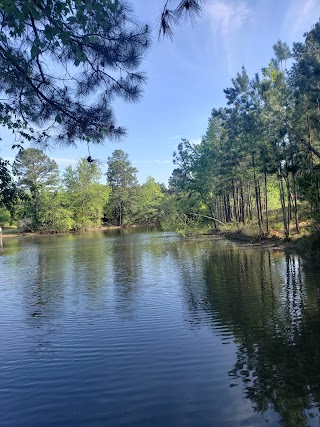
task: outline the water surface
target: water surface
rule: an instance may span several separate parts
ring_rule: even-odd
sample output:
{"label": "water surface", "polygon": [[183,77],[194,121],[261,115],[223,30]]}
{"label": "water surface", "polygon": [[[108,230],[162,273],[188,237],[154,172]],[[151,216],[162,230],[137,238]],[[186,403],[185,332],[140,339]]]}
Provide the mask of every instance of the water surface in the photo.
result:
{"label": "water surface", "polygon": [[0,254],[0,426],[174,426],[181,425],[240,426],[296,426],[319,425],[320,381],[320,270],[307,265],[297,256],[257,248],[241,247],[231,243],[207,238],[187,241],[169,233],[147,232],[143,233],[114,231],[109,233],[97,232],[91,234],[3,240]]}

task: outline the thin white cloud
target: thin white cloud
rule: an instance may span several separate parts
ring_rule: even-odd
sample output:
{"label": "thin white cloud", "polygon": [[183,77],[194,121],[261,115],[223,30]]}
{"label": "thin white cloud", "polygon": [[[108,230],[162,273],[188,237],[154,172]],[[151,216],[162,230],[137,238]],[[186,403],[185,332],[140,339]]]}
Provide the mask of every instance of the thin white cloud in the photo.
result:
{"label": "thin white cloud", "polygon": [[171,164],[172,162],[172,160],[154,160],[153,162],[157,164]]}
{"label": "thin white cloud", "polygon": [[242,29],[244,25],[250,17],[252,13],[251,9],[249,7],[245,1],[216,0],[214,0],[208,4],[207,8],[209,21],[213,30],[216,34],[221,34],[223,38],[226,38]]}
{"label": "thin white cloud", "polygon": [[296,0],[292,2],[292,6],[288,9],[287,13],[284,19],[282,33],[286,35],[286,38],[290,37],[291,41],[297,41],[297,39],[300,39],[305,32],[310,30],[312,25],[316,23],[318,17],[320,12],[320,7],[319,0]]}
{"label": "thin white cloud", "polygon": [[232,60],[233,42],[235,40],[235,36],[241,31],[245,24],[249,21],[253,14],[252,10],[244,0],[236,0],[232,1],[228,0],[212,0],[207,6],[207,15],[206,15],[214,37],[214,42],[216,46],[222,43],[226,56],[229,73],[231,73]]}

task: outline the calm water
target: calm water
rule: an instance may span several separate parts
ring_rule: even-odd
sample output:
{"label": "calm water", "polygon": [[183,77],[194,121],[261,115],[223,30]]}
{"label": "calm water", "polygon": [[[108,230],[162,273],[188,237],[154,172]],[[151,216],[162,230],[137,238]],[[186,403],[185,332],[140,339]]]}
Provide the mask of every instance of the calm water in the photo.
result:
{"label": "calm water", "polygon": [[173,234],[157,233],[116,232],[107,234],[101,232],[77,236],[58,236],[46,238],[3,240],[0,252],[0,426],[219,426],[319,426],[320,390],[320,270],[306,264],[298,257],[279,252],[237,246],[231,243],[203,238],[198,241],[182,241]]}

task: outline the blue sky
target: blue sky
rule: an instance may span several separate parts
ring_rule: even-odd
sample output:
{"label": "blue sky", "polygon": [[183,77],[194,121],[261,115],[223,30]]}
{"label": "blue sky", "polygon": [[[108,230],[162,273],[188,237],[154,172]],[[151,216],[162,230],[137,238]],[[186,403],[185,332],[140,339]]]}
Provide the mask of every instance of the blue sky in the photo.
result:
{"label": "blue sky", "polygon": [[[182,137],[197,143],[206,130],[208,119],[212,109],[225,105],[223,88],[230,86],[230,81],[244,64],[250,76],[267,65],[273,55],[272,46],[279,38],[291,45],[293,41],[302,41],[304,32],[309,31],[320,16],[320,0],[206,0],[204,15],[193,25],[187,23],[176,29],[174,40],[155,40],[141,67],[147,74],[148,78],[141,101],[136,104],[126,104],[119,100],[114,103],[118,124],[125,126],[128,132],[127,138],[117,143],[108,142],[100,146],[94,146],[90,149],[92,157],[105,161],[115,149],[121,149],[129,154],[130,159],[139,172],[138,177],[140,182],[145,181],[146,177],[152,176],[158,181],[166,184],[173,169],[172,154]],[[154,27],[164,0],[134,0],[135,13],[140,19]],[[61,170],[70,164],[75,164],[78,159],[88,155],[87,147],[79,143],[78,148],[54,149],[46,153],[56,160]],[[10,149],[13,136],[5,130],[1,130],[0,156],[12,160],[16,152]]]}

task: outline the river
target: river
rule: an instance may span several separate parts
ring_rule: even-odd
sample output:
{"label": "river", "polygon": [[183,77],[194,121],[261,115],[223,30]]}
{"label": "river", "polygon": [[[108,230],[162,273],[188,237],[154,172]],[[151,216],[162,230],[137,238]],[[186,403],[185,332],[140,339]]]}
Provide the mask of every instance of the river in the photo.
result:
{"label": "river", "polygon": [[12,239],[3,239],[0,254],[0,426],[219,426],[319,426],[320,388],[320,270],[314,265],[308,265],[299,256],[257,247],[239,246],[230,242],[205,237],[197,240],[183,240],[173,234],[154,231],[116,230],[76,235]]}

